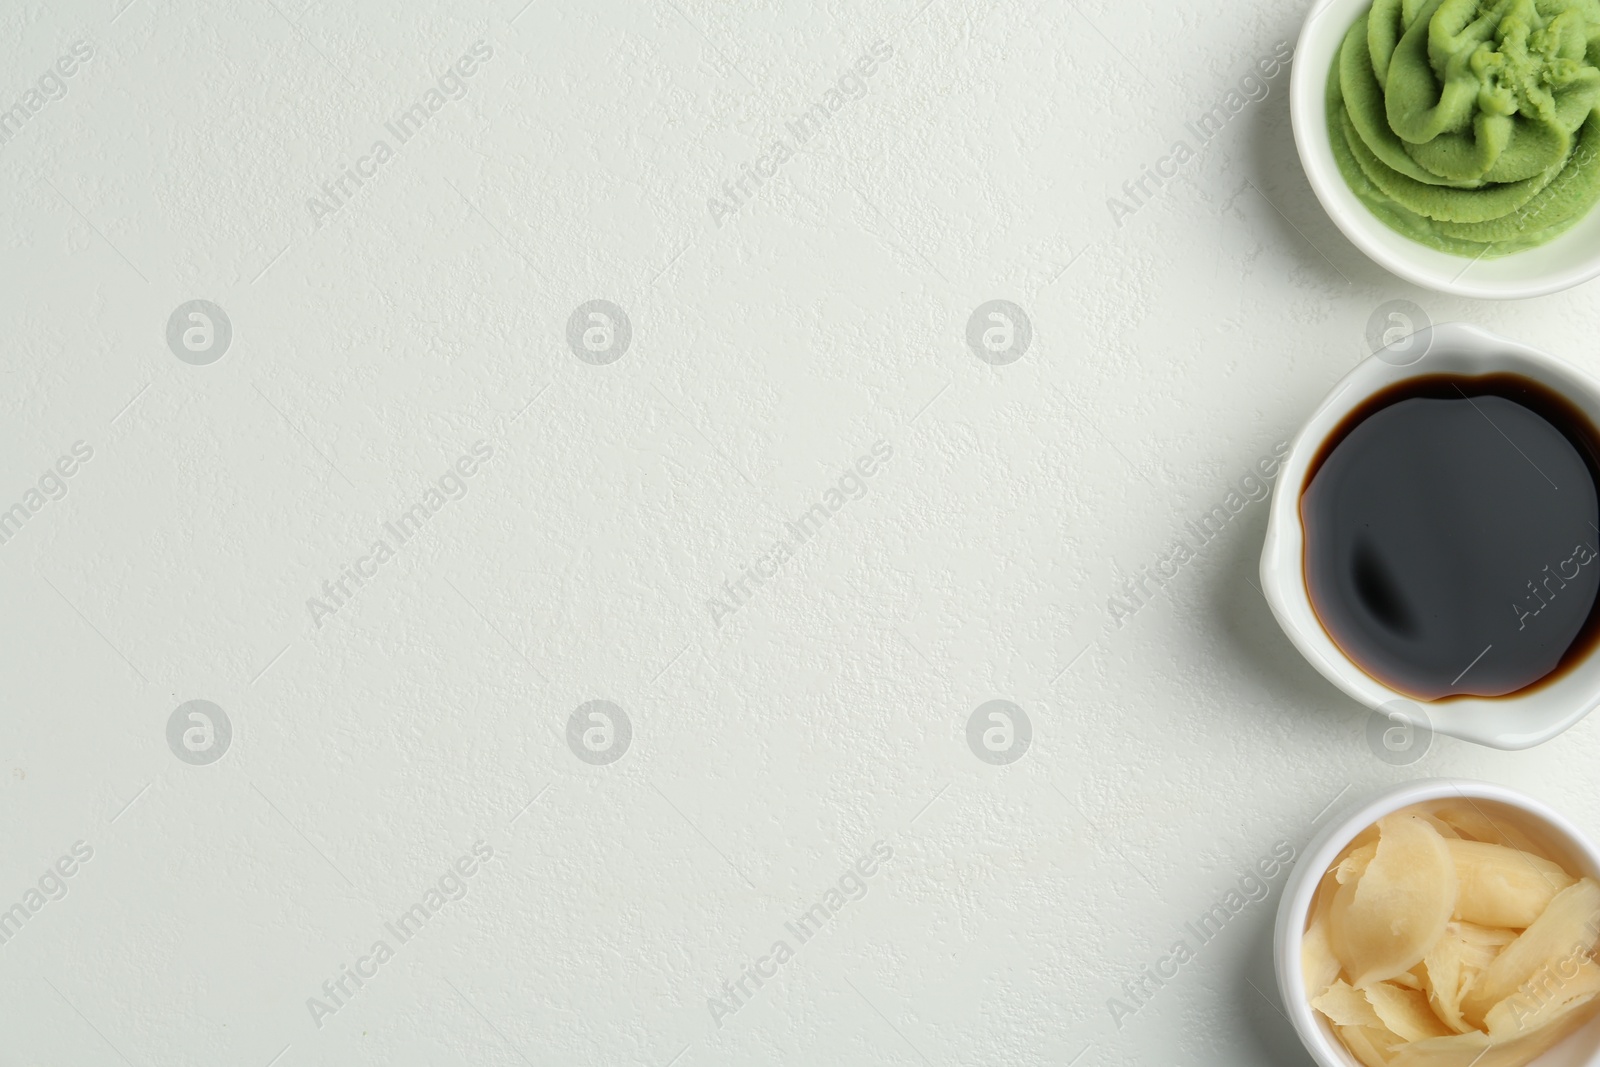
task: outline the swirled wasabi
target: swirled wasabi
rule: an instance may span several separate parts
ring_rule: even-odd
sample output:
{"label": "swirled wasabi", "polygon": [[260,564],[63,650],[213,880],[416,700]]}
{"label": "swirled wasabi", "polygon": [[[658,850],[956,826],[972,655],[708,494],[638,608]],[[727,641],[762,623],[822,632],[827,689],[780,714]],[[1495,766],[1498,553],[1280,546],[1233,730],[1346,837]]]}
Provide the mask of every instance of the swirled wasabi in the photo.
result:
{"label": "swirled wasabi", "polygon": [[1328,77],[1327,112],[1334,157],[1352,190],[1387,225],[1415,241],[1449,253],[1474,258],[1506,255],[1548,242],[1582,218],[1600,197],[1600,0],[1378,0],[1348,31]]}

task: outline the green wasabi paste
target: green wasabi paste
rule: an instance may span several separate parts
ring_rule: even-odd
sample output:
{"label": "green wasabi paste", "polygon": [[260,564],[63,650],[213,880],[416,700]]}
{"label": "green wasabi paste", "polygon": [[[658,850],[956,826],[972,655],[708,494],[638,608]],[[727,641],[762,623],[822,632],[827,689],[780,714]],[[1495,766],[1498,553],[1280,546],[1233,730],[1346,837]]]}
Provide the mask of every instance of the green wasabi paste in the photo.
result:
{"label": "green wasabi paste", "polygon": [[1424,245],[1469,258],[1502,256],[1546,243],[1579,220],[1600,196],[1600,0],[1379,0],[1348,32],[1328,78],[1327,111],[1333,153],[1347,183],[1368,208],[1391,228]]}

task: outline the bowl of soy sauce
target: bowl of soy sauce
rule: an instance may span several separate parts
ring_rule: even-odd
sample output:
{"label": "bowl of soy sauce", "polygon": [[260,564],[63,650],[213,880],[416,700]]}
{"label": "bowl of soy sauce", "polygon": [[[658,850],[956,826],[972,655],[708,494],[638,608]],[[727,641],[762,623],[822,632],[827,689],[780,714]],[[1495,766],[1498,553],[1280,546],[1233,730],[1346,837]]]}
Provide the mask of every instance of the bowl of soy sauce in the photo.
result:
{"label": "bowl of soy sauce", "polygon": [[1278,478],[1261,565],[1262,588],[1280,626],[1315,668],[1358,702],[1433,731],[1502,749],[1530,748],[1564,731],[1600,701],[1600,382],[1553,356],[1470,325],[1446,322],[1400,339],[1357,366],[1325,399],[1297,437]]}

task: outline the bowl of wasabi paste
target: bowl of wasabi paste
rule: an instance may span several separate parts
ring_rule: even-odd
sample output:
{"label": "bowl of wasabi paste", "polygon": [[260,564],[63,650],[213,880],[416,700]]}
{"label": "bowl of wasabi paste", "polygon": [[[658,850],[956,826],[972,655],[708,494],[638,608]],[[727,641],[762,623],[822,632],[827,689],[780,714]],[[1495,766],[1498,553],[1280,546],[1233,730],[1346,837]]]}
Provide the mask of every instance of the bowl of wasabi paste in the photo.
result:
{"label": "bowl of wasabi paste", "polygon": [[1291,110],[1297,147],[1311,185],[1338,228],[1374,261],[1404,279],[1441,292],[1490,299],[1524,298],[1556,292],[1600,275],[1600,26],[1600,0],[1320,0],[1305,23],[1297,46],[1291,85]]}

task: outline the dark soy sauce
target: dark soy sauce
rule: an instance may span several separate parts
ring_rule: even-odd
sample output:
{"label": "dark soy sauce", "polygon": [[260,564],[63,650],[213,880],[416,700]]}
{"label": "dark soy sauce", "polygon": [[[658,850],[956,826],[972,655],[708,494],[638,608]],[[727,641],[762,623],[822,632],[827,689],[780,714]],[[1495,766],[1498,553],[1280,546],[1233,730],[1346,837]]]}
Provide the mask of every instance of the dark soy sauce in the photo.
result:
{"label": "dark soy sauce", "polygon": [[1396,384],[1354,410],[1326,440],[1311,465],[1300,502],[1308,593],[1315,613],[1333,642],[1370,677],[1422,701],[1510,695],[1555,677],[1589,653],[1600,636],[1600,505],[1600,436],[1581,410],[1549,388],[1515,374],[1426,376]]}

